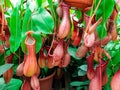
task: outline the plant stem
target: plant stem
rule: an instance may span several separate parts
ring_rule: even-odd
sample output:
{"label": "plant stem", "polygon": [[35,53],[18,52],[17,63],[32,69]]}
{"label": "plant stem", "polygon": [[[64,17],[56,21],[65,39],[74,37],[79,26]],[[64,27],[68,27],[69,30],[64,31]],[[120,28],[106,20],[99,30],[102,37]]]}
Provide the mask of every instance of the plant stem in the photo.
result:
{"label": "plant stem", "polygon": [[97,5],[93,14],[90,18],[90,19],[87,26],[86,25],[86,30],[84,30],[88,33],[89,32],[89,28],[91,24],[91,22],[93,18],[96,13],[99,6],[101,2],[101,0],[99,0],[98,5]]}

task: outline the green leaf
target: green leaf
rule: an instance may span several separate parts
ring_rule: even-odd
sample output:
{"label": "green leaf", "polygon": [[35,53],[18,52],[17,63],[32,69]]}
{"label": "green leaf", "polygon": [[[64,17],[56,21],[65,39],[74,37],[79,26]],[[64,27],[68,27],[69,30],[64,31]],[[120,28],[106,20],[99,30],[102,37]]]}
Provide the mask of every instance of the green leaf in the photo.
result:
{"label": "green leaf", "polygon": [[54,25],[54,21],[51,15],[43,8],[39,8],[39,10],[35,13],[33,14],[32,19],[32,30],[37,31],[39,31],[41,33],[48,34],[52,34],[53,32]]}
{"label": "green leaf", "polygon": [[82,82],[78,81],[73,81],[75,82],[71,82],[70,85],[73,86],[77,86],[88,85],[89,83],[89,81]]}
{"label": "green leaf", "polygon": [[26,10],[26,12],[23,20],[22,29],[22,37],[23,37],[29,28],[30,26],[31,15],[32,13],[28,7]]}
{"label": "green leaf", "polygon": [[104,22],[108,21],[107,20],[110,16],[111,15],[114,8],[114,4],[115,4],[114,0],[102,0],[100,5],[96,13],[96,17],[97,21],[102,15],[103,19],[102,21]]}
{"label": "green leaf", "polygon": [[120,51],[116,51],[116,55],[112,58],[112,64],[115,65],[120,64]]}
{"label": "green leaf", "polygon": [[107,35],[107,32],[105,24],[100,24],[99,26],[98,24],[97,30],[99,38],[102,39]]}
{"label": "green leaf", "polygon": [[110,41],[105,47],[106,50],[112,50],[115,45],[116,44],[112,41]]}
{"label": "green leaf", "polygon": [[[55,25],[56,27],[56,21],[57,23],[56,19],[56,15],[54,9],[53,3],[52,0],[46,0],[48,1],[51,13],[51,15],[52,15],[54,19]],[[56,10],[56,9],[55,8],[55,10]]]}
{"label": "green leaf", "polygon": [[21,36],[20,23],[20,19],[19,10],[19,6],[15,7],[17,8],[14,8],[10,21],[10,35],[11,33],[10,38],[10,48],[11,52],[15,53],[15,51],[19,48],[21,40]]}
{"label": "green leaf", "polygon": [[76,90],[82,90],[84,88],[82,87],[77,87]]}
{"label": "green leaf", "polygon": [[5,54],[6,56],[10,56],[12,54],[10,50],[8,50],[10,49],[6,50]]}
{"label": "green leaf", "polygon": [[86,71],[80,70],[78,70],[78,76],[85,76],[86,75]]}
{"label": "green leaf", "polygon": [[111,90],[111,88],[109,84],[108,84],[104,86],[103,89],[104,90]]}
{"label": "green leaf", "polygon": [[39,8],[41,6],[42,2],[42,0],[36,0],[36,2]]}
{"label": "green leaf", "polygon": [[6,0],[4,1],[5,7],[10,8],[11,4],[10,0]]}
{"label": "green leaf", "polygon": [[116,42],[114,42],[115,44],[114,48],[116,49],[114,50],[120,50],[120,41]]}
{"label": "green leaf", "polygon": [[[0,76],[9,69],[14,65],[12,64],[5,64],[1,66],[0,67]],[[0,88],[0,90],[1,90],[1,89]]]}
{"label": "green leaf", "polygon": [[77,57],[76,54],[77,48],[75,48],[69,47],[68,50],[68,52],[70,55],[71,56],[77,60],[79,60],[81,59]]}
{"label": "green leaf", "polygon": [[27,51],[25,43],[26,36],[25,34],[22,38],[21,43],[21,47],[23,52],[26,53]]}
{"label": "green leaf", "polygon": [[[112,12],[114,8],[114,4],[115,4],[114,0],[102,0],[100,5],[96,13],[96,17],[97,21],[101,16],[102,18],[102,22],[99,26],[98,24],[97,30],[99,38],[102,39],[107,35],[106,24],[107,19],[109,18],[112,13]],[[97,0],[97,2],[98,2],[98,1]],[[101,33],[102,33],[102,34],[101,35]]]}
{"label": "green leaf", "polygon": [[6,85],[3,78],[0,78],[0,90],[19,90],[22,83],[22,81],[18,79],[10,79],[12,80],[8,83]]}
{"label": "green leaf", "polygon": [[75,12],[77,19],[80,19],[81,15],[82,17],[82,12],[79,10],[75,10]]}
{"label": "green leaf", "polygon": [[87,71],[87,65],[82,65],[79,67],[77,67],[84,71]]}
{"label": "green leaf", "polygon": [[106,71],[108,76],[109,77],[110,77],[113,71],[112,71],[108,66]]}
{"label": "green leaf", "polygon": [[4,64],[5,62],[4,58],[4,54],[0,54],[0,66]]}
{"label": "green leaf", "polygon": [[48,67],[44,67],[43,69],[45,73],[46,76],[48,72]]}
{"label": "green leaf", "polygon": [[38,53],[42,46],[42,36],[41,38],[40,34],[33,34],[34,39],[35,37],[36,43],[36,53]]}
{"label": "green leaf", "polygon": [[109,53],[111,57],[111,58],[115,56],[117,52],[115,51],[109,51]]}

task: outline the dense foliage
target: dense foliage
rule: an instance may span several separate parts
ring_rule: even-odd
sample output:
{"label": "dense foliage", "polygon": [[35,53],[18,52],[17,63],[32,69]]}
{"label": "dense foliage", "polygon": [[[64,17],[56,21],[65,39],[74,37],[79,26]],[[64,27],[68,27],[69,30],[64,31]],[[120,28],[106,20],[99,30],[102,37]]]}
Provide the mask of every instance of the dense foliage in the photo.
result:
{"label": "dense foliage", "polygon": [[[12,0],[1,0],[0,3],[0,64],[0,90],[9,90],[15,88],[14,90],[18,90],[21,86],[21,90],[24,90],[27,86],[27,88],[31,89],[31,87],[35,90],[39,90],[40,86],[38,78],[42,78],[47,76],[51,74],[55,70],[59,68],[63,68],[65,72],[71,73],[71,78],[74,79],[77,77],[77,81],[71,80],[70,86],[74,87],[79,90],[83,89],[96,90],[116,90],[120,89],[119,79],[120,69],[119,67],[120,63],[120,36],[119,38],[120,30],[120,0],[59,0],[16,0],[18,1]],[[82,80],[78,80],[78,78],[82,78]]]}

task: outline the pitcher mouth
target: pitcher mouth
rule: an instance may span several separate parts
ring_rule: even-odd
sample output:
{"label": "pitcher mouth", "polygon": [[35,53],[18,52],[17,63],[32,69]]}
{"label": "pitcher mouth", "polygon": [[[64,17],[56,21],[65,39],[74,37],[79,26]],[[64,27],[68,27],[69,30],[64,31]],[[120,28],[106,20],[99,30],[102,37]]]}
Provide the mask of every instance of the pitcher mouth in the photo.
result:
{"label": "pitcher mouth", "polygon": [[28,35],[25,41],[25,44],[30,45],[34,45],[35,43],[35,41],[33,37],[29,35],[29,37]]}

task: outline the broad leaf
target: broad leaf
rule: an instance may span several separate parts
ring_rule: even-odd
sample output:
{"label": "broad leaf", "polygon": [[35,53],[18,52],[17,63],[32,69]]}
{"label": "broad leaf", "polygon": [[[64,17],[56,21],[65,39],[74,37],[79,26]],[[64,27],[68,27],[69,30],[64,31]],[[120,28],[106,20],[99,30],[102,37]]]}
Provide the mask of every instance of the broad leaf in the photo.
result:
{"label": "broad leaf", "polygon": [[80,19],[82,15],[82,12],[79,10],[75,10],[75,14],[78,20],[79,19]]}
{"label": "broad leaf", "polygon": [[85,76],[86,74],[86,72],[82,70],[78,70],[78,76]]}
{"label": "broad leaf", "polygon": [[70,85],[73,86],[77,86],[88,85],[89,83],[89,81],[82,82],[78,81],[73,81],[75,82],[71,82]]}
{"label": "broad leaf", "polygon": [[14,8],[10,21],[10,35],[11,33],[10,38],[10,49],[12,53],[13,51],[13,53],[19,48],[21,40],[21,35],[20,22],[19,8],[19,6],[18,6]]}
{"label": "broad leaf", "polygon": [[26,12],[24,16],[22,27],[22,38],[24,36],[27,31],[28,29],[29,31],[31,17],[32,12],[31,12],[29,8],[28,9],[27,7]]}
{"label": "broad leaf", "polygon": [[[107,32],[106,27],[106,22],[108,18],[109,18],[112,13],[114,6],[115,3],[114,0],[101,0],[101,3],[96,13],[96,17],[97,21],[101,16],[102,18],[102,23],[99,25],[98,25],[97,29],[99,38],[102,39],[106,36]],[[98,2],[100,0],[96,1]],[[102,34],[101,35],[101,33],[102,33]]]}
{"label": "broad leaf", "polygon": [[113,71],[109,68],[107,66],[107,70],[106,70],[108,77],[110,77]]}
{"label": "broad leaf", "polygon": [[33,34],[34,39],[35,37],[36,43],[36,53],[38,53],[42,46],[42,36],[41,38],[40,34],[35,34],[37,33]]}
{"label": "broad leaf", "polygon": [[75,48],[69,47],[68,50],[68,52],[70,55],[71,56],[77,60],[79,60],[81,59],[77,57],[76,54],[77,48]]}
{"label": "broad leaf", "polygon": [[21,85],[22,85],[22,81],[18,79],[10,79],[12,80],[8,83],[6,85],[3,78],[0,78],[0,90],[19,90]]}
{"label": "broad leaf", "polygon": [[77,68],[79,68],[84,71],[87,71],[87,65],[82,65]]}
{"label": "broad leaf", "polygon": [[96,17],[97,21],[102,15],[103,19],[102,21],[105,22],[106,22],[106,21],[110,16],[112,13],[114,6],[115,3],[114,0],[102,0],[100,5],[96,13]]}
{"label": "broad leaf", "polygon": [[112,50],[114,48],[115,44],[113,41],[110,41],[105,47],[106,50]]}
{"label": "broad leaf", "polygon": [[0,54],[0,65],[3,65],[5,62],[4,58],[4,54]]}
{"label": "broad leaf", "polygon": [[40,7],[42,3],[42,0],[36,0],[37,6]]}
{"label": "broad leaf", "polygon": [[22,35],[21,46],[22,50],[25,54],[27,50],[26,51],[26,47],[25,42],[26,36],[25,34],[23,37]]}
{"label": "broad leaf", "polygon": [[103,24],[102,22],[99,26],[98,24],[97,30],[99,38],[102,39],[107,35],[107,31],[106,28],[105,23]]}
{"label": "broad leaf", "polygon": [[41,32],[39,33],[49,34],[53,33],[54,23],[54,21],[52,17],[47,11],[47,10],[43,8],[39,8],[39,10],[37,12],[33,14],[32,19],[32,30],[37,31]]}
{"label": "broad leaf", "polygon": [[[54,10],[53,1],[51,0],[47,0],[49,4],[50,10],[53,17],[54,18],[55,26],[58,24],[56,24],[57,20],[56,22],[57,16],[58,15],[56,15]],[[56,9],[55,8],[55,10],[56,10]]]}
{"label": "broad leaf", "polygon": [[120,51],[116,51],[116,55],[112,58],[112,61],[111,61],[114,66],[118,65],[119,63],[120,65]]}
{"label": "broad leaf", "polygon": [[[1,66],[0,67],[0,76],[9,69],[14,65],[12,64],[5,64]],[[1,89],[0,88],[0,90],[1,90]]]}
{"label": "broad leaf", "polygon": [[76,90],[82,90],[84,88],[82,87],[78,86],[80,87],[76,87]]}
{"label": "broad leaf", "polygon": [[117,52],[115,51],[109,51],[110,56],[113,57],[115,56]]}
{"label": "broad leaf", "polygon": [[11,4],[10,0],[4,0],[4,4],[5,4],[7,8],[10,8]]}

